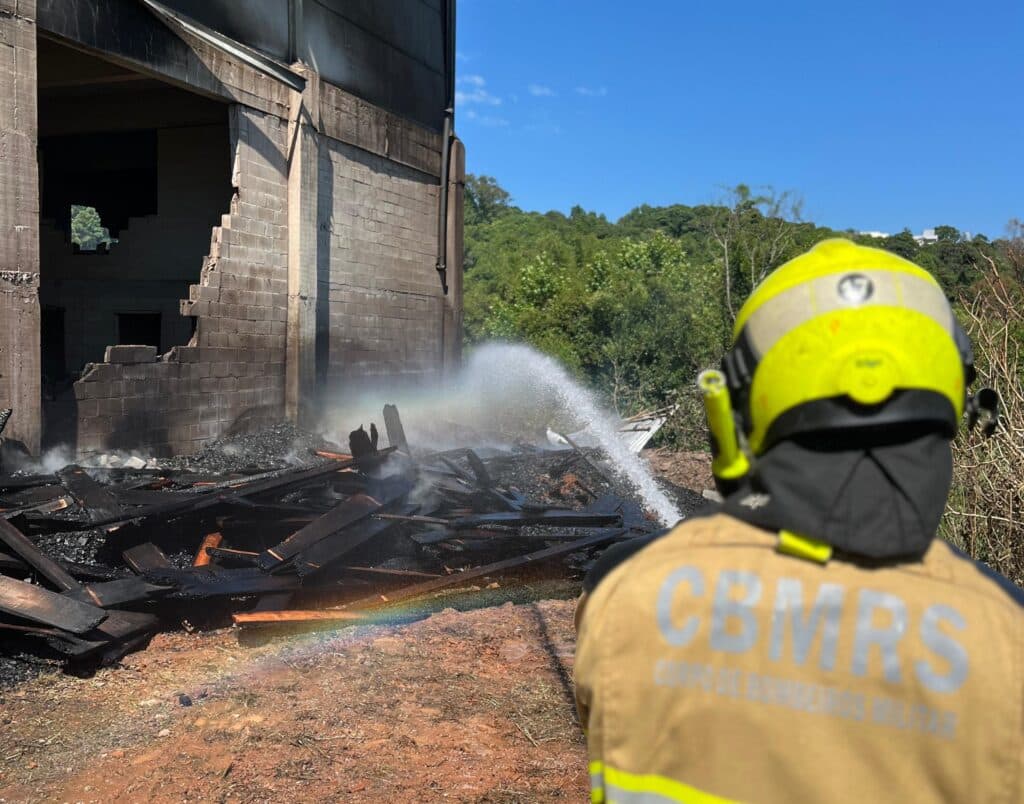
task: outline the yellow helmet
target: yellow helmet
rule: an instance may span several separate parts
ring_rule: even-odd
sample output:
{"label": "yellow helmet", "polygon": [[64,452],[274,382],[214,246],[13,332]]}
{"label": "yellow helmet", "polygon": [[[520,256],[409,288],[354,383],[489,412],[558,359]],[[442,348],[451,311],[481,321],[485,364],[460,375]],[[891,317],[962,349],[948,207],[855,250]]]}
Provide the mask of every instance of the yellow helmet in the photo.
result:
{"label": "yellow helmet", "polygon": [[778,441],[801,433],[857,429],[870,431],[910,423],[939,425],[952,438],[965,407],[967,385],[973,380],[973,359],[969,342],[938,283],[927,271],[894,254],[841,239],[829,239],[777,269],[756,288],[741,309],[734,325],[734,346],[722,363],[752,452],[759,455]]}

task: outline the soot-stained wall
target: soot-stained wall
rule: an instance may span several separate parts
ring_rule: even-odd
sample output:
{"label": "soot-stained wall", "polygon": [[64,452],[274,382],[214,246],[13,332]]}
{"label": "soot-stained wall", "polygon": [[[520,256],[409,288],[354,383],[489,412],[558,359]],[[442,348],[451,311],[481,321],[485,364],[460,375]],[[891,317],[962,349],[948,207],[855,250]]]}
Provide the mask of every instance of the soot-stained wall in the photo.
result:
{"label": "soot-stained wall", "polygon": [[[54,218],[45,217],[41,232],[41,277],[40,300],[44,307],[63,312],[64,366],[68,373],[79,372],[87,362],[102,362],[106,346],[122,341],[119,324],[121,314],[160,314],[159,346],[162,352],[175,345],[186,345],[192,334],[192,321],[180,315],[180,300],[188,295],[189,285],[197,281],[204,256],[209,251],[211,230],[227,209],[231,196],[230,173],[230,147],[226,109],[224,124],[168,128],[135,134],[146,140],[153,135],[152,209],[137,209],[138,214],[126,218],[125,225],[116,232],[117,242],[106,252],[78,252],[70,241],[68,228]],[[50,169],[56,160],[48,156],[51,151],[72,153],[76,164],[89,164],[89,138],[71,135],[43,140],[42,156]],[[100,165],[87,175],[90,183],[116,195],[129,194],[116,164]],[[95,190],[87,186],[77,191],[69,190],[53,201],[66,216],[71,203],[92,204]],[[53,191],[54,182],[44,182],[44,196]],[[86,145],[79,154],[77,144]]]}
{"label": "soot-stained wall", "polygon": [[[12,79],[4,96],[11,113],[2,118],[8,148],[0,149],[0,226],[8,234],[0,253],[0,406],[9,399],[21,407],[12,423],[31,449],[39,447],[39,191],[36,98],[49,104],[59,97],[81,109],[101,109],[102,131],[155,131],[160,150],[188,182],[186,161],[208,166],[178,193],[194,192],[189,215],[216,218],[203,243],[191,242],[204,256],[174,259],[162,252],[175,229],[148,231],[144,260],[132,261],[131,238],[139,237],[152,213],[135,216],[130,211],[119,224],[122,241],[107,257],[138,278],[96,277],[112,297],[126,293],[146,304],[145,284],[177,283],[183,293],[173,341],[195,325],[189,340],[157,356],[152,349],[104,348],[103,360],[88,363],[74,387],[74,444],[81,451],[137,449],[156,454],[191,452],[220,435],[251,431],[288,417],[302,421],[318,399],[340,387],[405,379],[421,384],[441,380],[459,349],[461,245],[459,215],[462,151],[446,181],[450,189],[447,235],[449,281],[454,293],[444,297],[436,269],[442,154],[441,109],[420,120],[386,100],[361,97],[323,76],[311,65],[296,63],[290,69],[305,79],[305,89],[277,79],[273,69],[247,62],[228,50],[145,9],[137,0],[0,0],[0,63]],[[182,94],[215,102],[225,109],[228,146],[221,161],[205,138],[195,153],[178,130],[215,125],[209,108],[185,100]],[[35,71],[36,41],[84,53],[113,67]],[[148,102],[146,123],[131,123],[118,110],[143,106],[111,100],[114,85],[146,91],[140,95],[154,101],[157,89],[173,87],[175,103]],[[55,282],[74,282],[78,267],[56,227],[43,238],[52,251]],[[47,137],[80,133],[77,114],[47,114]],[[99,335],[82,337],[82,354],[98,358]],[[157,199],[156,218],[184,200]],[[373,78],[393,85],[405,80],[401,71]],[[229,201],[215,187],[229,170]],[[124,211],[115,199],[103,199],[119,221]],[[427,10],[442,11],[443,2],[421,2]],[[347,7],[353,14],[370,8],[366,3]]]}
{"label": "soot-stained wall", "polygon": [[196,334],[189,345],[173,348],[157,361],[131,364],[105,363],[91,365],[74,389],[78,402],[78,448],[84,450],[144,447],[155,455],[188,452],[225,433],[250,431],[279,420],[283,415],[287,294],[286,121],[238,105],[232,109],[231,131],[235,154],[232,179],[237,189],[230,211],[213,233],[199,283],[192,286],[186,312],[196,317]]}
{"label": "soot-stained wall", "polygon": [[366,382],[418,382],[435,380],[442,362],[442,343],[438,335],[444,301],[434,267],[436,256],[438,187],[436,178],[329,138],[320,150],[319,180],[322,202],[318,222],[321,238],[319,253],[324,281],[319,293],[329,295],[329,355],[327,374],[329,392]]}

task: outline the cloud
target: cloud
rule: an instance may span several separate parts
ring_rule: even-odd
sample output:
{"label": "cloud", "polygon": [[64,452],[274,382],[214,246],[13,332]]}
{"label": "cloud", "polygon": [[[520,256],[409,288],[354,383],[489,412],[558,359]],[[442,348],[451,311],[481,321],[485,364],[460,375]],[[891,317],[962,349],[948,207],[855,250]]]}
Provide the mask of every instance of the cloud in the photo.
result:
{"label": "cloud", "polygon": [[552,97],[556,95],[555,91],[551,88],[547,86],[539,84],[530,84],[528,90],[531,95],[537,97]]}
{"label": "cloud", "polygon": [[503,117],[488,115],[481,115],[473,109],[469,109],[464,115],[466,119],[487,127],[508,127],[509,121]]}
{"label": "cloud", "polygon": [[575,88],[575,92],[579,95],[585,97],[605,97],[608,93],[607,88],[603,86],[595,88],[584,86],[579,86]]}
{"label": "cloud", "polygon": [[485,79],[479,75],[467,75],[458,78],[456,83],[465,88],[456,91],[455,96],[456,104],[464,106],[474,104],[490,106],[500,106],[503,100],[487,91]]}

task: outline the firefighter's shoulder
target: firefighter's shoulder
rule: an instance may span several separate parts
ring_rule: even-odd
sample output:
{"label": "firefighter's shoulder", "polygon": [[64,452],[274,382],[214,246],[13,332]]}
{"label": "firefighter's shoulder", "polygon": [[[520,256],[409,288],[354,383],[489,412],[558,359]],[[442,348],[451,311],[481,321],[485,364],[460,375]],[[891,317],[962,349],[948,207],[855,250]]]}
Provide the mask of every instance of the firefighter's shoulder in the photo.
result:
{"label": "firefighter's shoulder", "polygon": [[773,535],[725,514],[719,504],[710,504],[699,509],[675,525],[662,531],[616,544],[605,551],[588,570],[583,582],[583,592],[590,597],[599,585],[617,570],[639,555],[649,555],[649,549],[707,546],[714,547],[724,544],[721,537],[732,537],[727,541],[734,544],[737,539],[753,546],[773,547],[776,542]]}

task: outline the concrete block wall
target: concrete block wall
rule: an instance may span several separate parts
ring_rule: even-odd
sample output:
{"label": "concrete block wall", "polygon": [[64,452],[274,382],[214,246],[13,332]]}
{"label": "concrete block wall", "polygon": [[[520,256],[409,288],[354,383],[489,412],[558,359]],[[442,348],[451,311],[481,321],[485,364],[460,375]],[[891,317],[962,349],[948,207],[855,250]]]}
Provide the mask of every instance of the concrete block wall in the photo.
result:
{"label": "concrete block wall", "polygon": [[386,378],[389,383],[437,381],[443,361],[442,317],[444,302],[436,269],[438,189],[437,178],[413,168],[327,137],[321,140],[319,173],[318,254],[318,297],[327,298],[330,329],[326,377],[328,394]]}
{"label": "concrete block wall", "polygon": [[36,156],[37,129],[35,0],[0,0],[0,187],[4,193],[0,205],[0,408],[11,407],[14,413],[4,432],[5,437],[21,441],[29,450],[38,451],[41,439],[39,262],[38,253],[39,220],[38,175]]}
{"label": "concrete block wall", "polygon": [[78,449],[82,451],[140,447],[156,455],[187,453],[224,434],[254,430],[283,419],[287,296],[287,121],[246,107],[234,106],[231,117],[231,134],[234,145],[233,183],[237,191],[221,226],[214,228],[208,257],[204,261],[199,284],[191,286],[189,299],[182,301],[182,314],[197,316],[196,333],[189,345],[174,348],[154,362],[131,364],[93,364],[74,387],[78,405]]}

